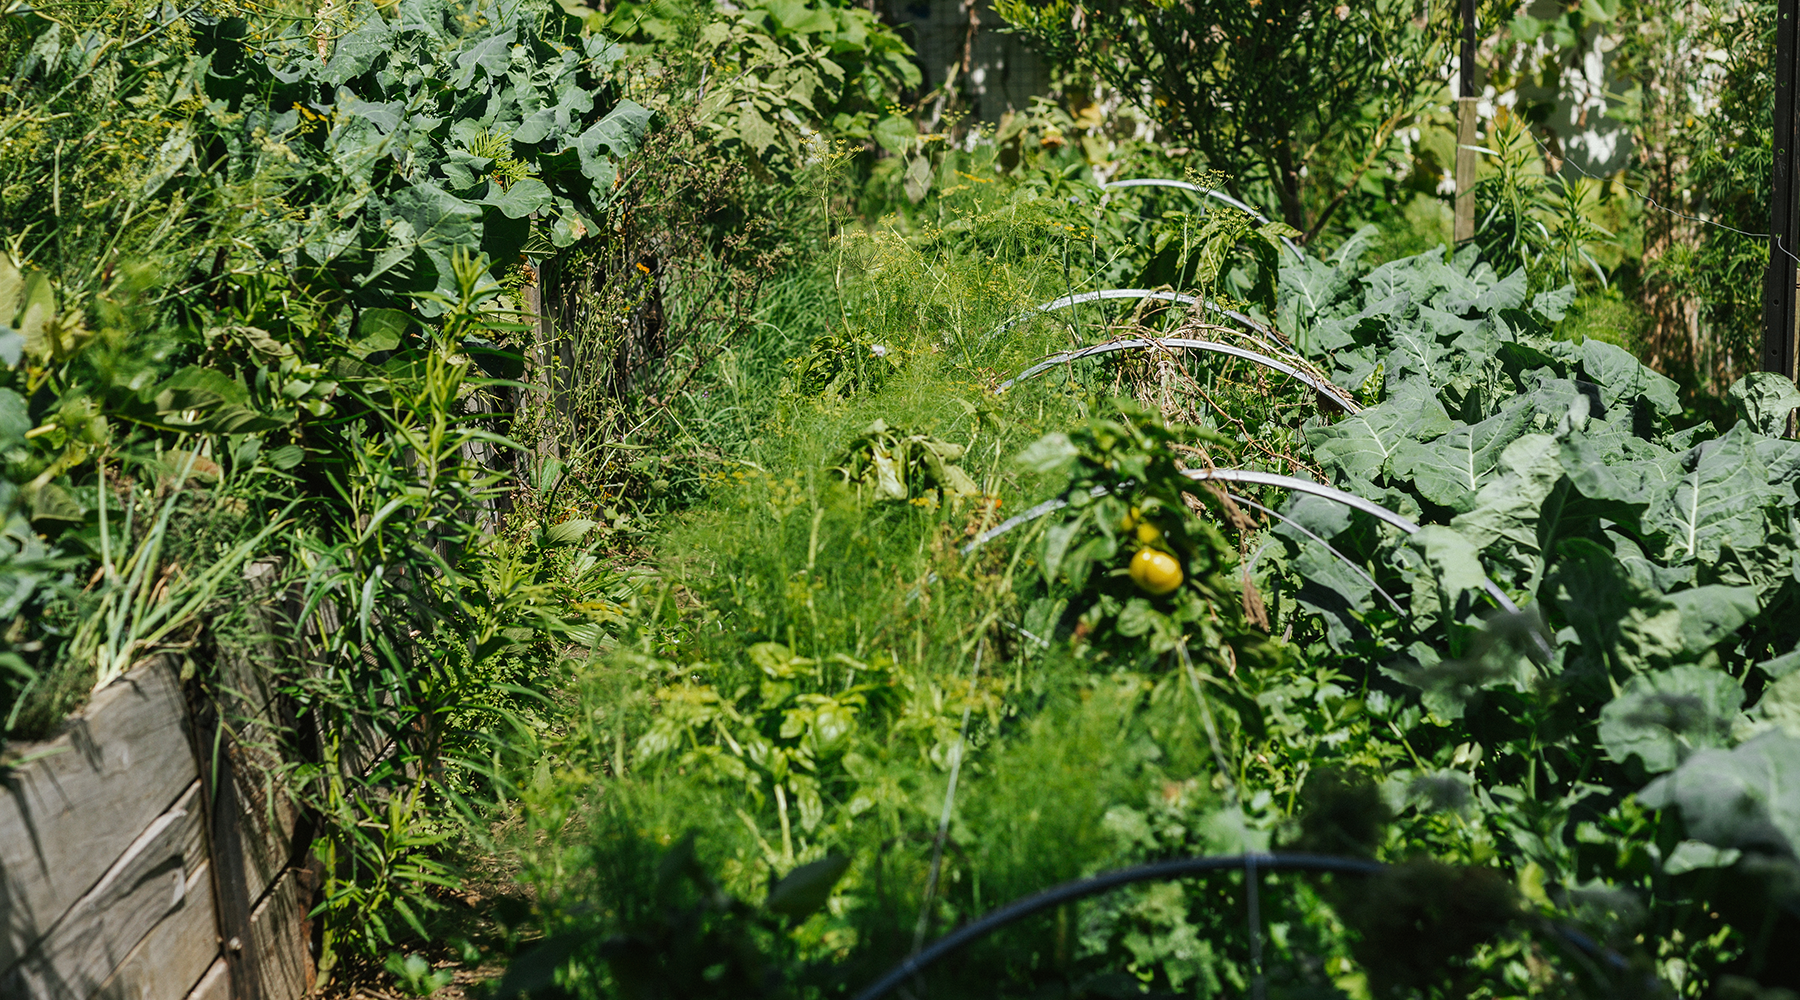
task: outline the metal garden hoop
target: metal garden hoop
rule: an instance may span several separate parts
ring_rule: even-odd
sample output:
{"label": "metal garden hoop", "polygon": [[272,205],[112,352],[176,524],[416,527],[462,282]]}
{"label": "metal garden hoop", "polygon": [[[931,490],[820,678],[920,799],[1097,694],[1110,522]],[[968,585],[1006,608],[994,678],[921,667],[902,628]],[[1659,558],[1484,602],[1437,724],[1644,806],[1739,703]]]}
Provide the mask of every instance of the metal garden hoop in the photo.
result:
{"label": "metal garden hoop", "polygon": [[[1379,504],[1327,485],[1278,474],[1239,469],[1188,469],[1181,472],[1188,478],[1199,481],[1236,482],[1270,486],[1318,496],[1367,513],[1409,535],[1417,534],[1421,526]],[[980,534],[960,550],[965,556],[984,543],[1030,521],[1068,505],[1067,499],[1056,498],[1039,504]],[[1484,572],[1483,589],[1505,612],[1519,614],[1519,607]],[[1098,497],[1108,491],[1097,486],[1090,494]]]}
{"label": "metal garden hoop", "polygon": [[1347,413],[1354,415],[1362,410],[1342,388],[1277,359],[1228,344],[1180,337],[1165,338],[1133,338],[1111,341],[1051,356],[1001,384],[995,392],[1002,393],[1014,385],[1053,367],[1092,356],[1145,347],[1190,349],[1237,357],[1287,375],[1304,383]]}
{"label": "metal garden hoop", "polygon": [[1192,857],[1123,869],[1059,885],[1000,908],[942,938],[902,962],[856,996],[855,1000],[877,1000],[953,951],[1000,928],[1044,910],[1136,882],[1161,881],[1217,871],[1244,870],[1250,904],[1254,950],[1260,951],[1256,883],[1258,871],[1301,871],[1369,875],[1382,871],[1386,866],[1378,862],[1321,855],[1284,853]]}
{"label": "metal garden hoop", "polygon": [[[1215,199],[1247,213],[1265,226],[1271,221],[1257,209],[1226,193],[1217,190],[1204,188],[1189,182],[1167,179],[1145,178],[1111,182],[1100,185],[1103,190],[1138,187],[1167,187],[1185,190]],[[1288,237],[1281,237],[1282,242],[1301,260],[1305,259],[1303,252]]]}
{"label": "metal garden hoop", "polygon": [[[1094,301],[1131,300],[1151,299],[1189,306],[1203,303],[1199,297],[1171,291],[1154,289],[1104,289],[1067,295],[1035,307],[1008,320],[981,336],[984,341],[1038,315]],[[1204,302],[1205,307],[1244,325],[1265,338],[1275,338],[1273,331],[1241,312],[1220,307],[1210,302]]]}

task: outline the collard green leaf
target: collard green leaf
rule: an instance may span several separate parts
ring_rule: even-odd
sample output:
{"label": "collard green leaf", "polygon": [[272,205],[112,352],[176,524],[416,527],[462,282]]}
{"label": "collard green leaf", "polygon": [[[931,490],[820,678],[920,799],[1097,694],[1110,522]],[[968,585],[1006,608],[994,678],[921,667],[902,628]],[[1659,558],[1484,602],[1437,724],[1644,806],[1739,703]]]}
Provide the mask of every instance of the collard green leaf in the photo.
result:
{"label": "collard green leaf", "polygon": [[1303,543],[1291,564],[1302,582],[1296,598],[1300,604],[1320,616],[1326,626],[1327,640],[1336,648],[1345,648],[1362,629],[1359,616],[1377,600],[1369,580],[1352,571],[1333,555],[1314,543]]}
{"label": "collard green leaf", "polygon": [[1671,773],[1657,779],[1637,794],[1640,802],[1652,808],[1677,808],[1690,837],[1717,847],[1762,852],[1791,857],[1800,849],[1800,739],[1780,731],[1769,731],[1729,751],[1713,749],[1698,751]]}
{"label": "collard green leaf", "polygon": [[1531,302],[1532,311],[1554,323],[1563,319],[1574,300],[1576,291],[1573,284],[1542,292],[1532,297]]}
{"label": "collard green leaf", "polygon": [[495,206],[508,219],[521,219],[549,207],[553,200],[550,189],[540,179],[528,177],[515,181],[502,191],[496,183],[492,185],[483,203]]}
{"label": "collard green leaf", "polygon": [[1780,497],[1780,491],[1769,485],[1767,472],[1758,456],[1754,432],[1742,422],[1720,437],[1697,446],[1681,457],[1681,467],[1670,487],[1652,493],[1642,521],[1645,531],[1660,534],[1666,542],[1663,557],[1666,562],[1716,559],[1723,541],[1751,547],[1760,540],[1767,527],[1763,508]]}
{"label": "collard green leaf", "polygon": [[25,399],[12,389],[0,389],[0,444],[7,444],[24,439],[24,434],[32,428],[32,424]]}
{"label": "collard green leaf", "polygon": [[1306,436],[1321,464],[1338,472],[1366,491],[1376,478],[1385,475],[1402,440],[1431,441],[1451,429],[1450,418],[1436,398],[1424,391],[1410,391],[1328,426],[1309,429]]}
{"label": "collard green leaf", "polygon": [[382,56],[390,51],[394,44],[393,33],[385,19],[371,11],[357,25],[333,38],[330,61],[324,66],[320,78],[333,87],[338,87],[368,71]]}
{"label": "collard green leaf", "polygon": [[1800,736],[1800,674],[1790,673],[1765,689],[1751,713],[1757,722],[1782,729],[1790,735]]}
{"label": "collard green leaf", "polygon": [[1758,668],[1771,677],[1780,679],[1800,669],[1800,646],[1796,646],[1794,650],[1758,664]]}
{"label": "collard green leaf", "polygon": [[1536,552],[1540,543],[1538,527],[1545,500],[1550,497],[1564,473],[1559,444],[1553,437],[1543,434],[1528,434],[1515,439],[1503,448],[1495,466],[1500,474],[1485,481],[1469,511],[1454,518],[1452,524],[1482,550],[1503,539],[1522,550]]}
{"label": "collard green leaf", "polygon": [[1709,585],[1680,591],[1664,596],[1680,615],[1680,649],[1684,657],[1697,659],[1756,615],[1759,610],[1756,587]]}
{"label": "collard green leaf", "polygon": [[1722,849],[1694,840],[1681,841],[1663,862],[1662,870],[1666,875],[1673,876],[1702,869],[1731,867],[1743,854],[1738,849]]}
{"label": "collard green leaf", "polygon": [[1294,328],[1293,338],[1302,351],[1315,352],[1334,350],[1349,343],[1347,339],[1329,343],[1320,342],[1313,332],[1318,322],[1351,285],[1350,276],[1347,269],[1310,257],[1297,261],[1292,254],[1284,254],[1281,261],[1280,296],[1278,300],[1278,313],[1287,325]]}
{"label": "collard green leaf", "polygon": [[1405,438],[1397,447],[1391,464],[1394,476],[1411,480],[1415,489],[1428,500],[1459,513],[1472,509],[1481,486],[1497,473],[1501,454],[1506,447],[1525,434],[1530,426],[1531,409],[1523,406],[1512,406],[1472,426],[1464,424],[1456,426],[1447,434],[1427,444]]}
{"label": "collard green leaf", "polygon": [[1659,774],[1673,769],[1695,750],[1726,747],[1734,719],[1743,701],[1744,691],[1733,677],[1721,671],[1688,665],[1636,676],[1628,682],[1620,695],[1602,709],[1599,724],[1599,739],[1613,760],[1623,763],[1635,755],[1648,773]]}
{"label": "collard green leaf", "polygon": [[473,80],[477,66],[489,77],[498,76],[504,73],[511,60],[511,47],[515,39],[516,32],[510,28],[495,34],[481,38],[468,48],[457,55],[455,60],[459,70],[453,85],[457,89],[467,88]]}
{"label": "collard green leaf", "polygon": [[652,116],[652,111],[626,99],[580,135],[575,144],[579,154],[582,173],[597,185],[609,187],[616,172],[607,157],[608,153],[622,157],[634,152],[640,143]]}
{"label": "collard green leaf", "polygon": [[1540,591],[1541,598],[1553,602],[1580,639],[1582,657],[1613,676],[1650,670],[1653,661],[1667,662],[1680,650],[1679,614],[1636,581],[1609,551],[1586,537],[1562,541]]}
{"label": "collard green leaf", "polygon": [[1680,456],[1640,439],[1607,432],[1603,426],[1590,425],[1587,432],[1573,431],[1561,439],[1562,462],[1573,488],[1588,500],[1609,502],[1612,506],[1611,519],[1636,528],[1652,497],[1670,489],[1680,472]]}
{"label": "collard green leaf", "polygon": [[1789,418],[1795,408],[1800,408],[1800,390],[1793,381],[1777,372],[1754,372],[1731,384],[1726,395],[1741,418],[1764,435],[1779,436],[1785,434]]}
{"label": "collard green leaf", "polygon": [[1579,361],[1582,377],[1599,386],[1608,409],[1641,397],[1662,414],[1675,414],[1681,410],[1677,383],[1644,365],[1628,352],[1614,345],[1589,338],[1579,346]]}
{"label": "collard green leaf", "polygon": [[[1352,509],[1343,504],[1311,494],[1294,492],[1282,512],[1286,517],[1323,539],[1331,540],[1348,528],[1352,519]],[[1284,523],[1275,528],[1277,533],[1301,542],[1306,537]]]}
{"label": "collard green leaf", "polygon": [[1457,371],[1450,363],[1450,353],[1432,334],[1422,327],[1401,327],[1391,331],[1392,349],[1387,357],[1387,371],[1389,380],[1398,380],[1410,373],[1424,378],[1433,389],[1448,382]]}
{"label": "collard green leaf", "polygon": [[1415,575],[1411,608],[1415,621],[1420,624],[1466,622],[1479,600],[1488,579],[1477,550],[1466,537],[1451,528],[1439,525],[1426,525],[1407,539],[1407,547],[1423,555],[1425,572]]}

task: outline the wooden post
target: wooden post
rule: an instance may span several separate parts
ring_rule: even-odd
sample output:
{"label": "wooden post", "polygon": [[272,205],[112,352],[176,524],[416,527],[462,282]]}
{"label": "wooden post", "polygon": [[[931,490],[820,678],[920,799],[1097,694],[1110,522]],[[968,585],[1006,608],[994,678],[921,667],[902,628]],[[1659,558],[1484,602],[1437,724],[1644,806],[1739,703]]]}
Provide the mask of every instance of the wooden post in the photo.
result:
{"label": "wooden post", "polygon": [[1795,12],[1800,0],[1779,0],[1776,51],[1772,186],[1770,221],[1770,260],[1765,274],[1763,370],[1795,378],[1800,346],[1796,344],[1796,278],[1795,253],[1800,252],[1800,211],[1796,211],[1796,161],[1800,156],[1800,132],[1796,120],[1796,61],[1800,56],[1800,21]]}
{"label": "wooden post", "polygon": [[1458,99],[1458,133],[1455,166],[1456,195],[1454,219],[1454,240],[1458,246],[1473,238],[1475,207],[1474,188],[1478,162],[1473,148],[1476,141],[1475,46],[1475,0],[1461,0],[1462,37]]}

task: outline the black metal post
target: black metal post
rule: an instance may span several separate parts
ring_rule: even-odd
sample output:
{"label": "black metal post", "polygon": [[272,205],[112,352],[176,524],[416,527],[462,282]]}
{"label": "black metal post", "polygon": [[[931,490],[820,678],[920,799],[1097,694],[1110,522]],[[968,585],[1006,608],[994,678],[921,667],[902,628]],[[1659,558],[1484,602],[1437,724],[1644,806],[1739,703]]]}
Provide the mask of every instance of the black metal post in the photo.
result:
{"label": "black metal post", "polygon": [[1796,278],[1795,253],[1800,250],[1800,212],[1796,212],[1796,163],[1800,133],[1796,121],[1796,59],[1800,57],[1800,17],[1795,16],[1800,0],[1779,0],[1776,49],[1772,187],[1770,222],[1770,257],[1765,276],[1763,369],[1793,378],[1797,375],[1796,314]]}

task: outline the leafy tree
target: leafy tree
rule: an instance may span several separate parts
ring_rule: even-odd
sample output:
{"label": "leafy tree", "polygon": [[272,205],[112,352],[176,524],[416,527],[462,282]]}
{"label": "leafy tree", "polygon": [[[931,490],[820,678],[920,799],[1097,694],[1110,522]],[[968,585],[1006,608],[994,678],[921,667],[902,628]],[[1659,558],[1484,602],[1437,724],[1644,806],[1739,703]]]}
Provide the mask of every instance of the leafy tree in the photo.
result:
{"label": "leafy tree", "polygon": [[1653,364],[1718,391],[1756,362],[1761,333],[1763,271],[1767,263],[1770,195],[1775,5],[1771,0],[1715,0],[1694,4],[1659,0],[1637,8],[1635,30],[1623,32],[1619,64],[1641,93],[1634,131],[1636,180],[1659,209],[1644,213],[1645,303],[1655,320],[1650,340]]}
{"label": "leafy tree", "polygon": [[1428,0],[1204,0],[1179,4],[1145,0],[1055,0],[1049,4],[996,0],[997,11],[1055,62],[1141,100],[1156,121],[1220,172],[1234,194],[1265,189],[1274,195],[1284,221],[1312,237],[1327,223],[1397,129],[1419,113],[1425,100],[1439,91],[1454,23],[1451,9],[1434,10]]}

